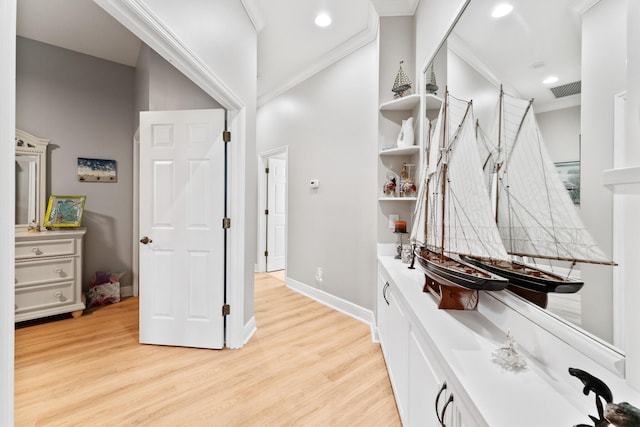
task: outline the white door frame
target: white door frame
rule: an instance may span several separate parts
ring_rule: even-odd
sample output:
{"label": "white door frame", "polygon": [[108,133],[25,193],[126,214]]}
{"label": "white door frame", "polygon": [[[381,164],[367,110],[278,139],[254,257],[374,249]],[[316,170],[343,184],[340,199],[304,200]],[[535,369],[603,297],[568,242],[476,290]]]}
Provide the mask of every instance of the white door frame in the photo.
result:
{"label": "white door frame", "polygon": [[245,226],[245,202],[244,197],[246,185],[245,160],[246,148],[246,108],[242,98],[237,95],[188,49],[174,35],[157,16],[145,8],[141,8],[137,0],[93,0],[102,8],[150,47],[173,65],[225,108],[228,113],[228,130],[231,131],[233,143],[229,144],[229,162],[228,191],[230,195],[228,215],[237,226],[228,230],[227,302],[232,308],[226,324],[226,345],[230,348],[241,348],[244,344],[244,314]]}
{"label": "white door frame", "polygon": [[[258,225],[257,248],[257,260],[255,272],[266,272],[266,264],[264,254],[266,246],[266,229],[267,225],[264,212],[267,208],[267,201],[265,196],[267,192],[267,181],[265,171],[270,157],[279,156],[284,154],[284,159],[286,163],[286,184],[285,191],[286,195],[285,200],[285,214],[288,218],[288,146],[286,146],[259,153],[258,164]],[[286,254],[286,244],[288,237],[288,221],[285,221],[285,254]],[[289,256],[285,255],[285,267]]]}
{"label": "white door frame", "polygon": [[[0,247],[0,425],[14,426],[14,337],[15,303],[14,266],[15,247],[13,243],[15,238],[15,214],[13,204],[5,202],[0,210],[0,239],[3,243]],[[0,142],[0,183],[0,199],[5,200],[15,200],[15,176],[14,172],[15,146],[10,142],[15,136],[16,123],[15,119],[16,27],[17,5],[16,0],[2,0],[0,4],[0,70]]]}

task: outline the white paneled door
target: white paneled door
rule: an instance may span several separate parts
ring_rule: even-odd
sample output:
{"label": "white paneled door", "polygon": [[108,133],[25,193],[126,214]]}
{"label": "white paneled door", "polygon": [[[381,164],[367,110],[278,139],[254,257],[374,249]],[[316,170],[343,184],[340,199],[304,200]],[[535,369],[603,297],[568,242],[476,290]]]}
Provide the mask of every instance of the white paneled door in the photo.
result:
{"label": "white paneled door", "polygon": [[269,173],[268,177],[267,204],[268,213],[267,222],[267,272],[275,271],[285,269],[285,258],[286,238],[285,231],[286,209],[286,160],[271,157],[268,161]]}
{"label": "white paneled door", "polygon": [[142,112],[140,118],[140,165],[139,210],[140,250],[139,271],[140,293],[140,324],[139,339],[141,343],[206,348],[222,348],[224,344],[224,319],[222,315],[224,300],[224,230],[222,226],[224,215],[224,182],[225,172],[223,132],[225,115],[224,110],[194,110],[185,111]]}

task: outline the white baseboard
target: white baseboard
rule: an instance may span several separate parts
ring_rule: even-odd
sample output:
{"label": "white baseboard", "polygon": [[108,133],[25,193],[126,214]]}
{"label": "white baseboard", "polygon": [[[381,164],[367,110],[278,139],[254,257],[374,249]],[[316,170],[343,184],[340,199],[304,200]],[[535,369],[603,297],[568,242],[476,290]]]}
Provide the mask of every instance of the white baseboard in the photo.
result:
{"label": "white baseboard", "polygon": [[364,308],[328,293],[290,278],[286,276],[285,283],[289,288],[320,303],[365,323],[370,327],[373,342],[377,342],[377,337],[374,319],[374,315],[372,311]]}
{"label": "white baseboard", "polygon": [[121,286],[120,289],[120,296],[123,297],[132,297],[133,295],[133,286]]}
{"label": "white baseboard", "polygon": [[245,325],[243,331],[243,345],[246,345],[253,335],[256,333],[257,329],[256,321],[254,315]]}

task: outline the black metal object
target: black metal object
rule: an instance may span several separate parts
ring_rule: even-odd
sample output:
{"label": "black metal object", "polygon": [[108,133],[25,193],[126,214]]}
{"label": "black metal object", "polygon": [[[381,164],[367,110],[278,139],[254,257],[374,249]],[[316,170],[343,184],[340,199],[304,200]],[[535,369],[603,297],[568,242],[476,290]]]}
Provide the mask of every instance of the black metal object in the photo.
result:
{"label": "black metal object", "polygon": [[[584,384],[583,391],[584,395],[588,396],[592,391],[595,395],[595,400],[598,413],[598,418],[589,414],[589,417],[594,423],[594,427],[605,427],[609,426],[609,421],[605,420],[603,401],[607,404],[611,404],[613,401],[612,393],[608,386],[601,380],[595,377],[587,372],[577,368],[569,368],[569,374],[579,379]],[[586,424],[579,424],[573,427],[593,427]]]}

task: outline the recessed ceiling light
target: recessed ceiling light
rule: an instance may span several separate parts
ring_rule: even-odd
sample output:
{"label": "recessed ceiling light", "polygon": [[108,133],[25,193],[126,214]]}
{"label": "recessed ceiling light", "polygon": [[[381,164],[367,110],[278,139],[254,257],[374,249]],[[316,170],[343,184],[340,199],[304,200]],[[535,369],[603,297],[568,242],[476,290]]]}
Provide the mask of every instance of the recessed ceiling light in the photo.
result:
{"label": "recessed ceiling light", "polygon": [[492,12],[492,17],[497,18],[503,17],[507,15],[512,12],[513,8],[514,7],[510,4],[506,3],[503,3],[499,4],[495,7],[494,8]]}
{"label": "recessed ceiling light", "polygon": [[549,76],[543,80],[543,84],[550,84],[555,83],[559,80],[558,77],[554,76]]}
{"label": "recessed ceiling light", "polygon": [[325,13],[321,13],[316,16],[315,20],[315,24],[320,27],[326,27],[330,25],[332,21],[331,17],[327,14]]}

